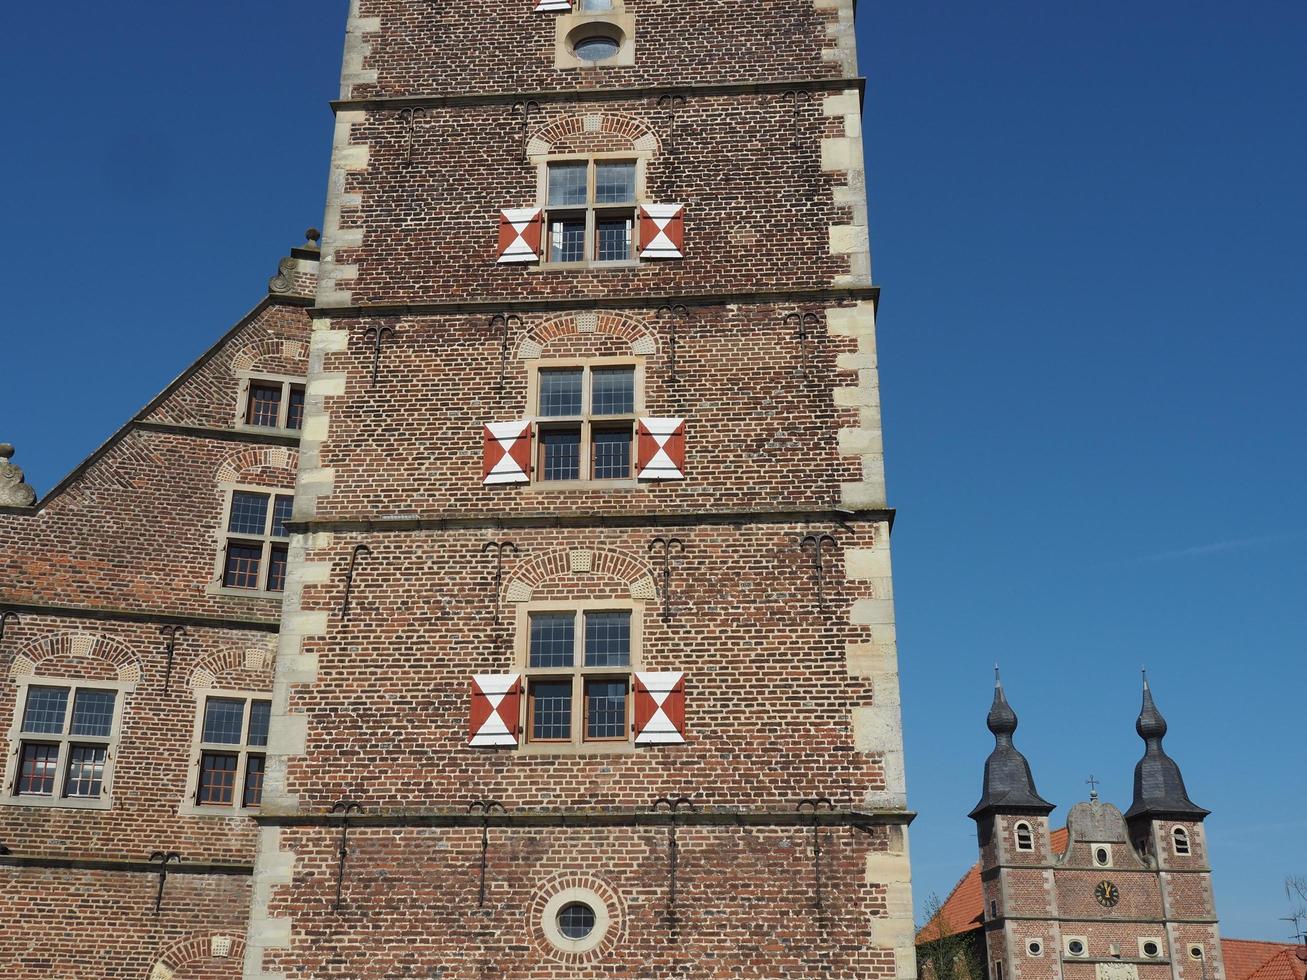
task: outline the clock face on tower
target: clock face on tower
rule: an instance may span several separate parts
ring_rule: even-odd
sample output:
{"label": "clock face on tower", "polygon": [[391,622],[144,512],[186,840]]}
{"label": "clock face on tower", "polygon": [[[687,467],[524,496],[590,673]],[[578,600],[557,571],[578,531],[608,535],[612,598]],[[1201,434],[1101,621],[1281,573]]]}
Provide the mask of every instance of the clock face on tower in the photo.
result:
{"label": "clock face on tower", "polygon": [[1117,886],[1110,881],[1104,880],[1097,885],[1094,893],[1096,899],[1100,905],[1106,908],[1113,908],[1120,902],[1121,894]]}

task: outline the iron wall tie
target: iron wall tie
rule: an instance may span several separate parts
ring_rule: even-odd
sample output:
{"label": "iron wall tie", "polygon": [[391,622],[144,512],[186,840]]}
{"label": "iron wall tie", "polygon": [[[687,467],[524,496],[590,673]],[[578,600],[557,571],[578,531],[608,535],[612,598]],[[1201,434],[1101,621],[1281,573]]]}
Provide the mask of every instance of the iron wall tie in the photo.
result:
{"label": "iron wall tie", "polygon": [[484,544],[481,550],[483,555],[493,550],[495,554],[494,591],[494,612],[493,619],[494,625],[498,626],[500,622],[501,598],[503,575],[503,561],[505,550],[515,555],[520,551],[512,542],[506,540],[499,542],[490,541]]}
{"label": "iron wall tie", "polygon": [[818,914],[818,924],[824,927],[823,881],[822,876],[820,826],[818,814],[819,810],[833,811],[834,807],[831,799],[824,797],[801,799],[797,808],[800,813],[811,807],[812,817],[812,847],[814,871],[815,908]]}
{"label": "iron wall tie", "polygon": [[812,95],[809,91],[800,89],[792,89],[782,93],[779,101],[792,101],[792,124],[793,130],[792,149],[799,149],[801,145],[800,141],[801,103],[812,103]]}
{"label": "iron wall tie", "polygon": [[166,666],[163,690],[166,695],[169,691],[171,674],[173,670],[176,642],[179,635],[188,635],[186,627],[182,625],[168,625],[161,628],[160,632],[167,639],[166,646]]}
{"label": "iron wall tie", "polygon": [[806,554],[809,545],[813,550],[813,562],[818,608],[822,610],[826,609],[824,590],[825,571],[824,566],[824,546],[829,544],[832,554],[838,547],[838,542],[835,537],[827,533],[806,535],[800,542],[801,550]]}
{"label": "iron wall tie", "polygon": [[371,377],[371,387],[375,387],[378,382],[380,358],[383,342],[388,339],[394,340],[395,330],[389,326],[373,326],[365,329],[363,335],[364,343],[373,343],[373,351]]}
{"label": "iron wall tie", "polygon": [[485,900],[489,842],[489,818],[492,811],[506,812],[504,806],[498,800],[484,799],[472,802],[468,806],[468,813],[480,813],[482,818],[481,827],[481,847],[478,908],[484,908]]}
{"label": "iron wall tie", "polygon": [[689,322],[689,310],[685,304],[673,304],[660,307],[656,312],[655,316],[658,321],[669,320],[667,341],[668,363],[668,381],[677,384],[680,380],[677,369],[677,362],[679,347],[678,322],[682,321]]}
{"label": "iron wall tie", "polygon": [[791,313],[786,316],[784,321],[787,327],[792,323],[795,328],[794,337],[799,340],[800,346],[801,367],[800,372],[806,380],[810,378],[810,351],[808,342],[815,339],[819,331],[820,319],[814,312]]}
{"label": "iron wall tie", "polygon": [[656,537],[649,543],[648,552],[656,556],[661,545],[662,571],[662,589],[663,605],[661,617],[664,623],[670,622],[673,616],[672,607],[671,576],[671,559],[673,554],[683,555],[686,549],[683,541],[678,538]]}
{"label": "iron wall tie", "polygon": [[402,108],[398,114],[401,125],[406,129],[406,147],[405,166],[411,165],[413,161],[413,153],[415,132],[418,122],[427,117],[427,110],[422,107]]}
{"label": "iron wall tie", "polygon": [[6,624],[10,621],[21,624],[20,616],[15,612],[11,610],[0,611],[0,643],[3,643]]}
{"label": "iron wall tie", "polygon": [[346,799],[342,799],[331,806],[330,813],[339,816],[341,823],[341,834],[338,852],[338,869],[336,885],[335,900],[332,907],[335,912],[339,913],[342,906],[342,892],[348,852],[348,841],[349,819],[350,813],[362,813],[363,808],[360,803]]}
{"label": "iron wall tie", "polygon": [[372,555],[372,550],[365,544],[357,544],[352,550],[350,561],[345,577],[345,587],[341,610],[341,617],[342,621],[348,620],[351,604],[352,592],[357,564],[360,554]]}
{"label": "iron wall tie", "polygon": [[675,928],[677,920],[676,906],[679,857],[678,829],[677,818],[678,812],[683,808],[693,811],[698,809],[688,797],[671,798],[663,797],[656,799],[653,808],[655,813],[665,806],[670,814],[668,847],[669,861],[669,881],[667,915],[670,925]]}
{"label": "iron wall tie", "polygon": [[515,101],[510,112],[510,116],[515,118],[520,109],[522,113],[521,150],[523,162],[529,162],[528,146],[531,115],[540,111],[540,103],[532,99]]}
{"label": "iron wall tie", "polygon": [[513,326],[515,323],[520,330],[523,321],[519,315],[498,313],[491,317],[489,324],[491,330],[498,328],[500,332],[500,368],[498,384],[498,392],[501,402],[505,394],[507,365]]}
{"label": "iron wall tie", "polygon": [[181,863],[181,856],[176,852],[159,850],[154,852],[150,855],[149,862],[159,864],[159,881],[154,912],[155,916],[160,916],[161,908],[167,877],[167,870],[170,863]]}

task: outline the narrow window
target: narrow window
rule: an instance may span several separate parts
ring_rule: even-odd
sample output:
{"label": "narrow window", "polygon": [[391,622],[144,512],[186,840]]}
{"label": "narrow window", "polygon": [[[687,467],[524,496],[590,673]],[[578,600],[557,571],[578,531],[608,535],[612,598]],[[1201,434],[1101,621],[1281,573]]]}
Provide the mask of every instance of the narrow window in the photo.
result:
{"label": "narrow window", "polygon": [[249,382],[244,414],[244,420],[247,425],[266,428],[298,430],[302,428],[304,407],[305,389],[304,384],[286,380],[256,379]]}
{"label": "narrow window", "polygon": [[203,808],[250,809],[260,807],[270,715],[271,702],[253,695],[214,695],[204,697],[200,710],[198,771],[193,799],[196,805]]}
{"label": "narrow window", "polygon": [[284,590],[288,553],[289,532],[286,527],[293,510],[293,497],[287,494],[238,489],[231,492],[226,528],[225,555],[222,568],[222,585],[227,588],[255,591],[280,592]]}
{"label": "narrow window", "polygon": [[20,742],[17,750],[18,770],[13,789],[15,796],[75,800],[98,800],[102,798],[108,776],[109,754],[117,713],[118,691],[90,687],[33,685],[27,688],[20,727]]}
{"label": "narrow window", "polygon": [[1030,825],[1024,821],[1016,824],[1015,830],[1016,846],[1018,851],[1029,852],[1034,850],[1034,845],[1032,829]]}
{"label": "narrow window", "polygon": [[1173,831],[1173,838],[1174,854],[1181,856],[1185,856],[1190,855],[1191,849],[1189,837],[1187,832],[1184,828],[1176,827]]}

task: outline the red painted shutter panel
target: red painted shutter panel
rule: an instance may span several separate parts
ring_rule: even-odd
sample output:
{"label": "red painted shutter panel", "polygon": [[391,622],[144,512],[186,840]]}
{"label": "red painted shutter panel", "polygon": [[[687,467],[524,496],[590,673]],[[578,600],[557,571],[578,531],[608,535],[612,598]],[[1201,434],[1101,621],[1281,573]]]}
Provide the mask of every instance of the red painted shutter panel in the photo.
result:
{"label": "red painted shutter panel", "polygon": [[530,419],[510,422],[488,423],[483,427],[483,484],[508,484],[529,482],[532,451],[532,423]]}
{"label": "red painted shutter panel", "polygon": [[469,745],[476,747],[514,747],[518,746],[521,697],[521,680],[518,674],[504,675],[477,675],[472,678],[471,689],[469,727]]}
{"label": "red painted shutter panel", "polygon": [[685,235],[684,230],[684,206],[677,204],[663,205],[650,204],[641,206],[639,214],[639,257],[646,259],[683,259]]}
{"label": "red painted shutter panel", "polygon": [[684,418],[642,418],[638,420],[637,478],[648,480],[684,480],[686,428]]}
{"label": "red painted shutter panel", "polygon": [[520,208],[501,210],[499,220],[498,263],[529,263],[539,261],[541,249],[543,220],[541,208]]}
{"label": "red painted shutter panel", "polygon": [[686,742],[685,701],[685,685],[684,674],[679,672],[637,672],[634,679],[635,741],[637,745],[664,744],[680,744]]}

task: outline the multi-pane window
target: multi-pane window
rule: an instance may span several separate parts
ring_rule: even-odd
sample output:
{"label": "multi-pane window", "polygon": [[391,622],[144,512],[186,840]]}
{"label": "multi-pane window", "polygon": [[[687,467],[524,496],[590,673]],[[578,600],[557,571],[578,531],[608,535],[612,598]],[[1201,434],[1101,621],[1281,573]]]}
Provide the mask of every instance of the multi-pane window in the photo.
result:
{"label": "multi-pane window", "polygon": [[636,213],[637,167],[635,160],[583,159],[548,162],[546,168],[545,223],[545,261],[552,263],[617,262],[635,260],[634,230]]}
{"label": "multi-pane window", "polygon": [[259,427],[297,430],[303,427],[305,392],[304,384],[288,380],[254,379],[249,382],[243,417],[245,424]]}
{"label": "multi-pane window", "polygon": [[636,420],[636,368],[631,365],[602,365],[597,364],[544,369],[538,370],[538,456],[536,474],[544,481],[629,479],[632,475],[632,453]]}
{"label": "multi-pane window", "polygon": [[588,610],[531,611],[526,646],[527,716],[527,741],[539,743],[583,743],[629,741],[631,724],[632,614],[630,609]]}
{"label": "multi-pane window", "polygon": [[194,796],[196,806],[205,808],[250,809],[260,807],[265,768],[271,701],[239,694],[225,695],[212,694],[204,698],[199,721],[199,750]]}
{"label": "multi-pane window", "polygon": [[26,688],[19,728],[17,763],[11,789],[12,796],[75,800],[101,800],[108,776],[119,691],[88,686],[32,684]]}
{"label": "multi-pane window", "polygon": [[288,532],[285,525],[291,518],[294,497],[290,494],[234,488],[231,492],[225,526],[225,545],[222,569],[222,585],[227,588],[271,592],[283,592],[288,558]]}

